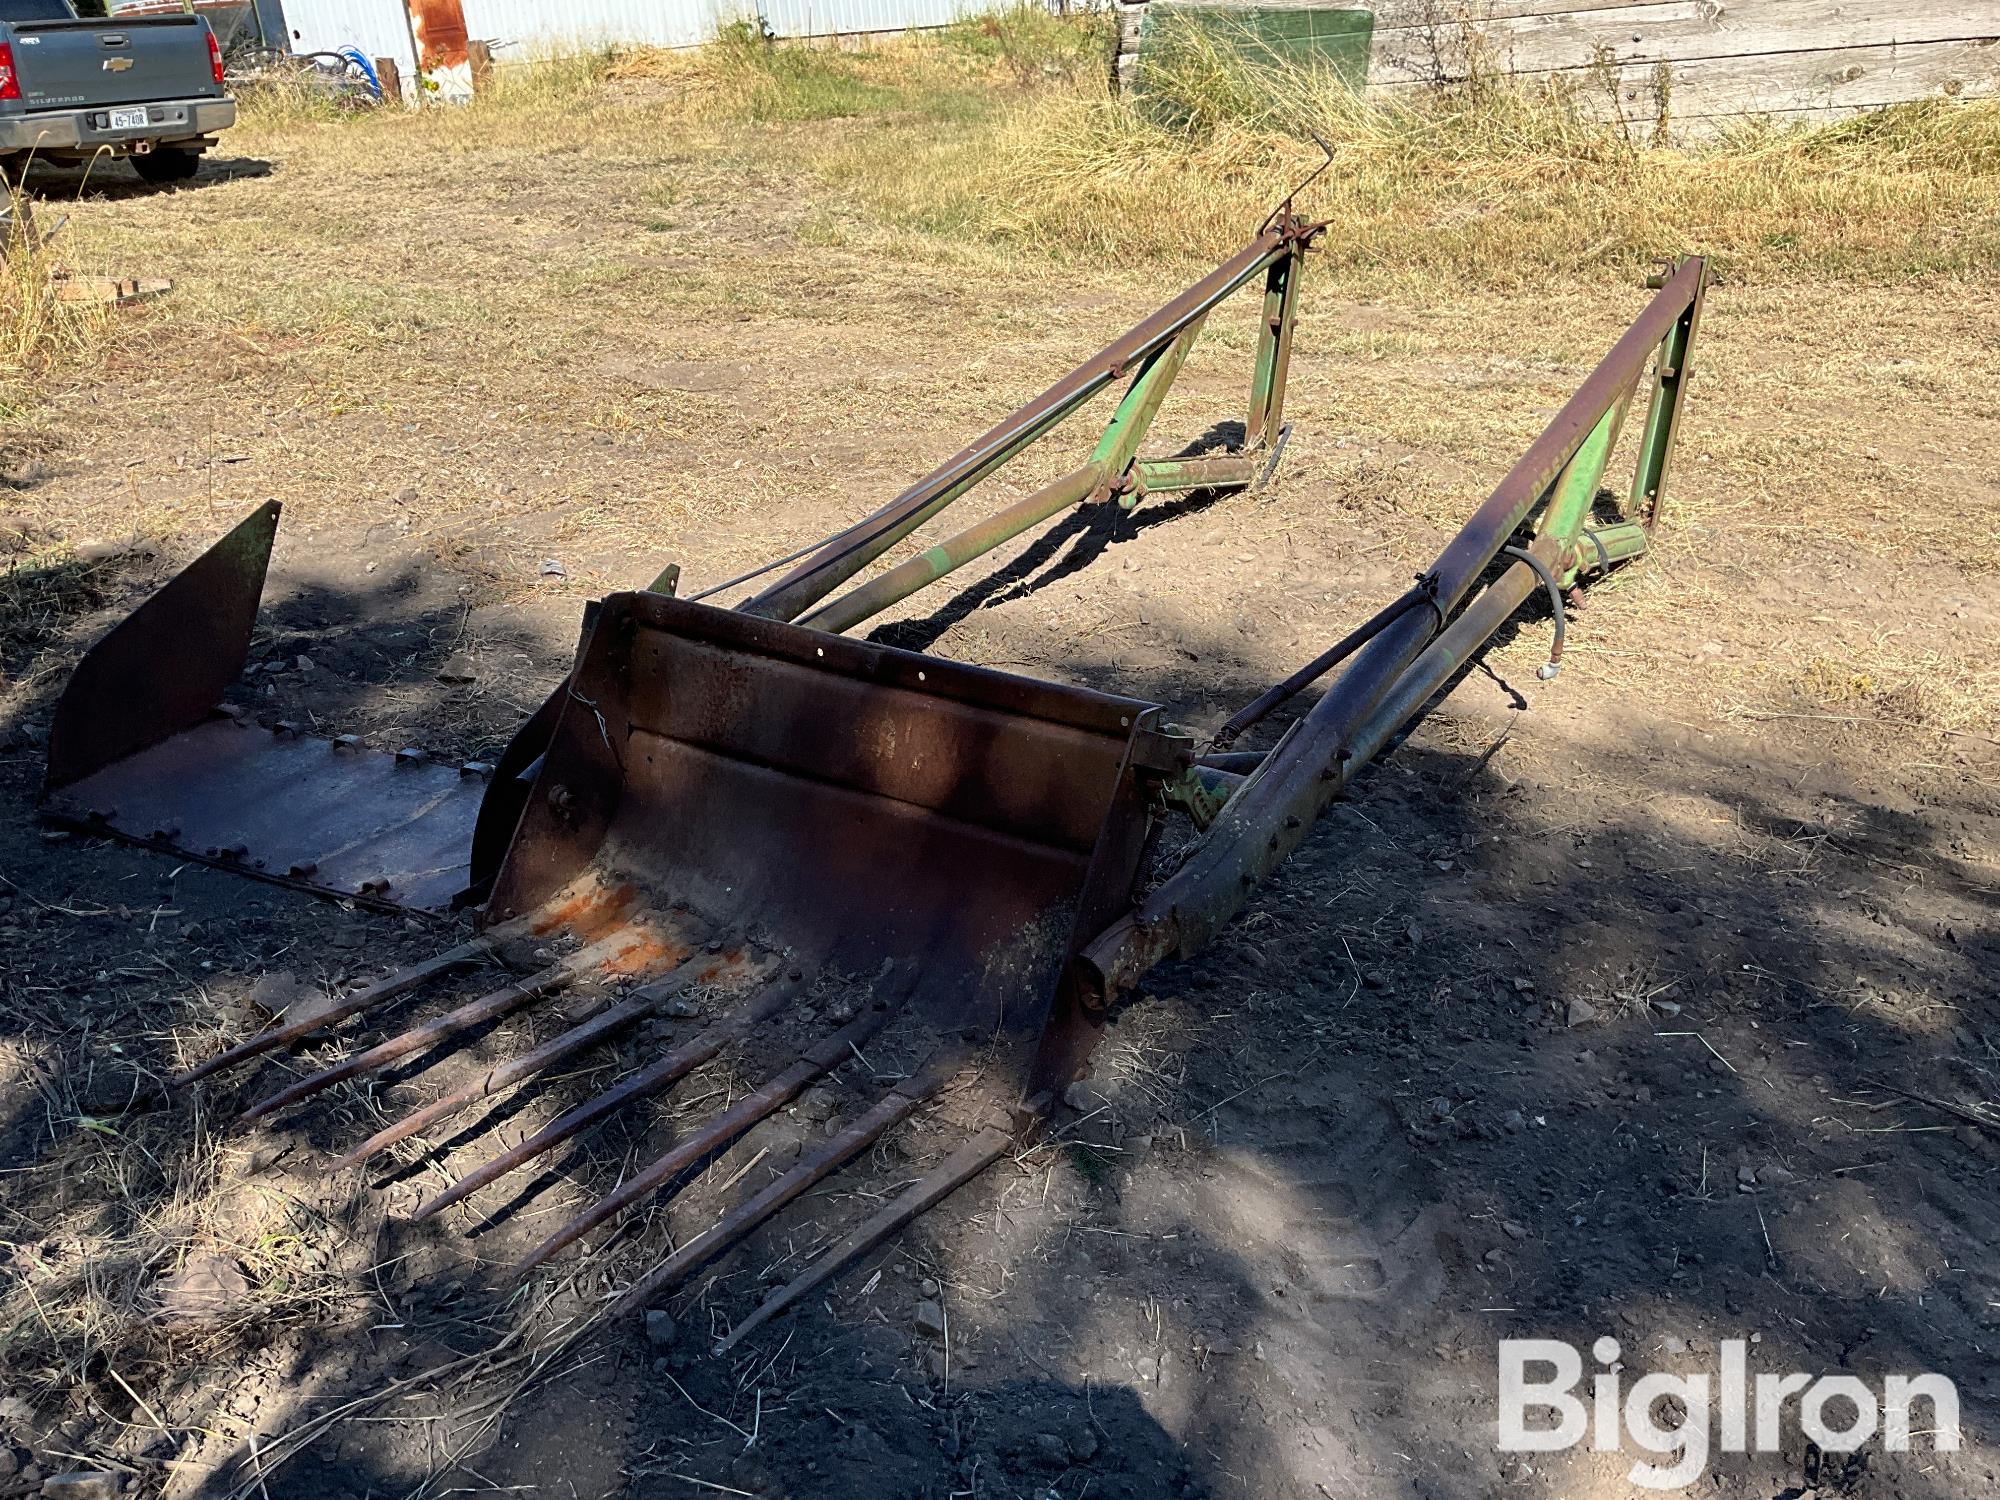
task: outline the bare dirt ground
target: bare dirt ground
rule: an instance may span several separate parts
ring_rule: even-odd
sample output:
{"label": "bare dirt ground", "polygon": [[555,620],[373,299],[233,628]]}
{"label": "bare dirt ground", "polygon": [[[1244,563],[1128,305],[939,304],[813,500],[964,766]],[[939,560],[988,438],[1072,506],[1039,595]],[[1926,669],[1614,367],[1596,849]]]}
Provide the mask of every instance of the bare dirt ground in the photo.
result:
{"label": "bare dirt ground", "polygon": [[[2000,695],[1990,657],[2000,615],[2000,305],[1966,286],[1730,285],[1711,293],[1670,514],[1656,555],[1591,591],[1556,683],[1537,682],[1548,623],[1528,613],[1198,960],[1157,971],[1101,1049],[1066,1137],[1001,1165],[728,1362],[706,1347],[841,1216],[916,1174],[943,1135],[920,1121],[673,1299],[675,1329],[613,1328],[503,1405],[530,1365],[532,1317],[590,1305],[788,1158],[848,1096],[840,1084],[750,1136],[678,1202],[513,1291],[509,1258],[674,1136],[676,1116],[738,1081],[728,1057],[658,1104],[453,1220],[413,1229],[399,1213],[493,1143],[470,1131],[367,1181],[322,1170],[384,1113],[440,1086],[425,1073],[244,1138],[226,1120],[294,1062],[150,1110],[120,1111],[159,1077],[254,1029],[272,984],[336,988],[441,947],[442,934],[38,827],[32,810],[50,702],[74,653],[172,567],[267,497],[287,507],[246,706],[450,754],[491,751],[562,670],[583,599],[680,563],[695,587],[858,516],[1153,305],[1181,276],[1058,266],[873,229],[759,142],[649,136],[637,121],[553,142],[355,152],[337,127],[240,138],[185,192],[91,186],[72,209],[97,254],[178,281],[172,298],[131,315],[11,445],[16,531],[0,812],[0,1239],[7,1281],[0,1495],[101,1465],[138,1493],[922,1496],[1625,1496],[1632,1455],[1494,1451],[1496,1341],[1617,1338],[1625,1372],[1714,1370],[1720,1340],[1750,1338],[1752,1371],[1949,1374],[1962,1395],[1963,1450],[1823,1455],[1788,1420],[1782,1453],[1717,1456],[1693,1492],[1754,1497],[1999,1495],[2000,1134],[1963,1113],[2000,1098]],[[967,661],[1127,690],[1205,728],[1401,589],[1642,304],[1636,285],[1389,302],[1314,279],[1292,369],[1293,443],[1274,491],[1057,527],[905,609],[882,637]],[[1237,412],[1252,334],[1249,305],[1219,317],[1155,431],[1184,439]],[[635,1041],[503,1112],[506,1140],[632,1065]],[[266,1476],[262,1455],[317,1420],[321,1436]],[[172,1289],[190,1269],[220,1285],[215,1309]],[[543,1024],[530,1016],[489,1039],[495,1057]]]}

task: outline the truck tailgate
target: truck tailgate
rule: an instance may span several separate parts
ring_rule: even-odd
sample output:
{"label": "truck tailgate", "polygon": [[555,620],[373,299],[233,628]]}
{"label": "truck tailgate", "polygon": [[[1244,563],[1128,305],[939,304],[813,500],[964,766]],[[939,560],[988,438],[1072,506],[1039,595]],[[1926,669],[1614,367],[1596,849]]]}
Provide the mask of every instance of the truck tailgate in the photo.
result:
{"label": "truck tailgate", "polygon": [[14,23],[15,65],[26,111],[218,96],[224,91],[214,78],[206,23],[196,14]]}

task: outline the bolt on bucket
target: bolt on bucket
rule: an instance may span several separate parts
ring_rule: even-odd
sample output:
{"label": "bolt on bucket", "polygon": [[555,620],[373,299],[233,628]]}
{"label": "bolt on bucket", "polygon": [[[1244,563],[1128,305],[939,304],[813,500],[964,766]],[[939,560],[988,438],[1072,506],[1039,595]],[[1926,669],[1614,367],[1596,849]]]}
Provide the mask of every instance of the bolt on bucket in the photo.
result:
{"label": "bolt on bucket", "polygon": [[486,909],[489,923],[532,915],[580,886],[639,891],[643,907],[684,909],[732,940],[787,954],[800,969],[906,975],[896,1002],[935,1029],[978,1043],[1038,1035],[1058,973],[1080,945],[1129,904],[1148,819],[1139,774],[1188,751],[1153,727],[1159,710],[1144,702],[973,667],[649,593],[622,593],[604,600],[569,681],[560,717]]}
{"label": "bolt on bucket", "polygon": [[659,1295],[855,1157],[920,1107],[951,1094],[959,1146],[862,1229],[880,1239],[1010,1148],[1014,1119],[1041,1119],[1067,1076],[1048,1064],[1089,1048],[1093,1023],[1057,998],[1082,945],[1130,906],[1161,776],[1190,766],[1192,742],[1156,728],[1158,708],[1142,701],[971,667],[645,591],[601,600],[558,700],[544,753],[522,772],[511,804],[522,808],[475,939],[373,984],[293,1026],[280,1024],[185,1074],[188,1083],[487,963],[519,966],[527,948],[543,966],[293,1081],[242,1111],[242,1122],[277,1115],[333,1086],[466,1046],[497,1021],[565,994],[564,1027],[498,1066],[483,1069],[350,1149],[334,1168],[354,1167],[579,1052],[665,1014],[691,1023],[645,1064],[472,1169],[414,1210],[418,1220],[439,1214],[728,1051],[746,1082],[733,1098],[552,1233],[519,1263],[526,1272],[647,1199],[684,1189],[700,1168],[816,1083],[850,1067],[851,1102],[829,1136],[626,1291],[631,1302]]}

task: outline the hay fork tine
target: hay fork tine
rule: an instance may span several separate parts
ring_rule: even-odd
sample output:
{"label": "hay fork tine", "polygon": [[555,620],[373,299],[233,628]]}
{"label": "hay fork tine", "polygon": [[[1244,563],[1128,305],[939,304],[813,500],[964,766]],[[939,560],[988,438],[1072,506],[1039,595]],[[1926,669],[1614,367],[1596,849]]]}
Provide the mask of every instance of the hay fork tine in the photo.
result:
{"label": "hay fork tine", "polygon": [[761,993],[749,1006],[716,1022],[685,1043],[612,1086],[609,1090],[571,1109],[521,1143],[498,1154],[416,1208],[411,1220],[423,1221],[612,1114],[629,1101],[661,1091],[717,1055],[731,1041],[782,1012],[806,988],[801,976],[795,975]]}
{"label": "hay fork tine", "polygon": [[706,1232],[679,1247],[670,1257],[626,1290],[609,1311],[614,1317],[638,1308],[663,1291],[669,1290],[705,1263],[730,1249],[771,1216],[862,1152],[944,1086],[960,1068],[963,1057],[956,1051],[934,1057],[888,1091],[882,1098],[777,1179],[751,1195]]}
{"label": "hay fork tine", "polygon": [[308,1077],[295,1082],[253,1104],[238,1117],[239,1125],[253,1122],[363,1072],[367,1072],[537,1001],[641,943],[642,938],[628,930],[590,945],[528,977],[510,983]]}
{"label": "hay fork tine", "polygon": [[515,1277],[521,1277],[573,1242],[665,1184],[718,1147],[732,1140],[788,1103],[817,1078],[834,1070],[889,1021],[891,1010],[885,1002],[876,1002],[861,1016],[813,1046],[795,1062],[735,1102],[582,1213],[566,1222],[515,1266]]}
{"label": "hay fork tine", "polygon": [[331,1008],[292,1022],[278,1024],[173,1078],[172,1087],[182,1087],[406,994],[435,977],[480,963],[495,955],[500,943],[529,931],[527,920],[518,919],[492,927],[487,933],[389,975],[347,997]]}
{"label": "hay fork tine", "polygon": [[738,1342],[783,1313],[975,1177],[1015,1146],[1011,1132],[989,1127],[976,1133],[894,1200],[869,1217],[792,1280],[771,1294],[713,1347],[717,1356],[726,1355]]}
{"label": "hay fork tine", "polygon": [[523,1054],[486,1071],[380,1131],[333,1163],[328,1171],[340,1171],[365,1162],[383,1150],[464,1109],[478,1099],[488,1097],[541,1072],[566,1057],[612,1035],[649,1013],[659,1004],[704,977],[712,966],[701,958],[688,958],[662,978],[649,982],[593,1016]]}

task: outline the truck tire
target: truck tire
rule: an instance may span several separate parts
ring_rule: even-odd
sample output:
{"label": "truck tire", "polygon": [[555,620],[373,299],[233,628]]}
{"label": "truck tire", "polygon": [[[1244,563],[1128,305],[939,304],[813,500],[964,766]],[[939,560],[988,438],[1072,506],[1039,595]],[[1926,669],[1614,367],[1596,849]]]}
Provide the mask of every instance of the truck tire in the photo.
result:
{"label": "truck tire", "polygon": [[196,176],[201,163],[200,152],[171,148],[160,148],[150,153],[129,158],[134,169],[144,181],[154,184],[162,184],[186,181]]}

